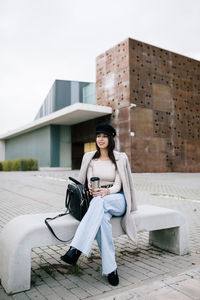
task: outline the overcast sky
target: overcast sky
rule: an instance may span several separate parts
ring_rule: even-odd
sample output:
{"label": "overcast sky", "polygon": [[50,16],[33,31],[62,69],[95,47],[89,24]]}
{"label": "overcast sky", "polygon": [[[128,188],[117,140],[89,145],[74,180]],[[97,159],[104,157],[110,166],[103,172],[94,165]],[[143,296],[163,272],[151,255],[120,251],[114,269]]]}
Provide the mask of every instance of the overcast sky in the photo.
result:
{"label": "overcast sky", "polygon": [[118,43],[129,37],[193,58],[200,60],[200,0],[194,0],[83,0],[0,0],[0,134],[32,122],[55,79],[86,81],[95,81],[95,62],[96,56],[104,52]]}

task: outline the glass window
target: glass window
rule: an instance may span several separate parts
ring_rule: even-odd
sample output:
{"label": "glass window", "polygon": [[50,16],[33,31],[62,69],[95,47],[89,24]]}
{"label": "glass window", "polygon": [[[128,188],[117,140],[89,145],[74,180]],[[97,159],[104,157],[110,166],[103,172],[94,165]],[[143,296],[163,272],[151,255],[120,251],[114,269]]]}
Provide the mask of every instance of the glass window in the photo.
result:
{"label": "glass window", "polygon": [[96,104],[96,85],[95,83],[91,83],[89,84],[83,88],[83,103],[94,104]]}
{"label": "glass window", "polygon": [[92,151],[95,151],[96,149],[96,143],[94,142],[87,142],[89,143],[84,143],[84,153]]}

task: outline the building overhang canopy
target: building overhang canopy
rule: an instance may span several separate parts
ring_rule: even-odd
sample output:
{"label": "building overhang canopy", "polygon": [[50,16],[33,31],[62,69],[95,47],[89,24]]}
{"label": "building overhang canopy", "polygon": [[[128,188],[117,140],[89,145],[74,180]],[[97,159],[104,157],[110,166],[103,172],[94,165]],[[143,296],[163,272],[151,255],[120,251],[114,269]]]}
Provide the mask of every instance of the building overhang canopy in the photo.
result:
{"label": "building overhang canopy", "polygon": [[35,120],[31,123],[17,129],[9,132],[0,136],[0,140],[4,140],[32,131],[51,124],[56,125],[72,125],[84,122],[89,120],[98,118],[107,115],[112,114],[112,108],[110,107],[91,104],[80,103],[76,103],[62,109],[52,113],[39,119]]}

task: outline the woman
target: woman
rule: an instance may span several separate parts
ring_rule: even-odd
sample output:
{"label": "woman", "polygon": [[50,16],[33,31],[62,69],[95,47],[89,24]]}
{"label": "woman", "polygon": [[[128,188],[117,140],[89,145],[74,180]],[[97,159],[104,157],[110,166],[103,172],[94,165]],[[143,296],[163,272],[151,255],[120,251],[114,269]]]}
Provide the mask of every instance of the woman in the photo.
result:
{"label": "woman", "polygon": [[[116,132],[114,128],[108,124],[103,123],[96,126],[96,143],[97,151],[85,153],[82,162],[79,177],[79,181],[84,184],[87,180],[90,192],[93,197],[90,203],[89,209],[80,223],[75,235],[71,243],[70,248],[65,255],[60,257],[64,262],[75,265],[81,253],[88,256],[95,238],[96,238],[102,257],[102,273],[108,276],[108,282],[112,285],[116,286],[119,282],[117,270],[117,265],[115,259],[115,252],[112,237],[112,227],[110,223],[111,216],[123,216],[122,221],[122,227],[134,243],[137,241],[137,234],[133,212],[137,210],[133,182],[129,162],[126,154],[114,151],[115,144],[114,139]],[[90,177],[100,177],[100,188],[92,189],[90,183]]]}

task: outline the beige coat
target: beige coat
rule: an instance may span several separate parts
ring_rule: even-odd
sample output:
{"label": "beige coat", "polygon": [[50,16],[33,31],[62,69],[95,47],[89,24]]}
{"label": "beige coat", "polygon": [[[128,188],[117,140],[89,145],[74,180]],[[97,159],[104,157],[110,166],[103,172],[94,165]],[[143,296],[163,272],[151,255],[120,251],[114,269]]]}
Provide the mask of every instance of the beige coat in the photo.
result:
{"label": "beige coat", "polygon": [[[123,190],[126,200],[127,204],[127,208],[126,213],[123,217],[122,220],[122,227],[126,233],[134,243],[137,243],[137,232],[133,212],[132,214],[130,213],[137,210],[136,199],[133,180],[132,178],[130,166],[127,155],[125,153],[114,151],[114,154],[116,161],[117,166],[122,183]],[[87,172],[88,166],[96,151],[91,151],[93,152],[88,152],[84,154],[79,175],[79,181],[83,184],[85,184],[87,176]]]}

